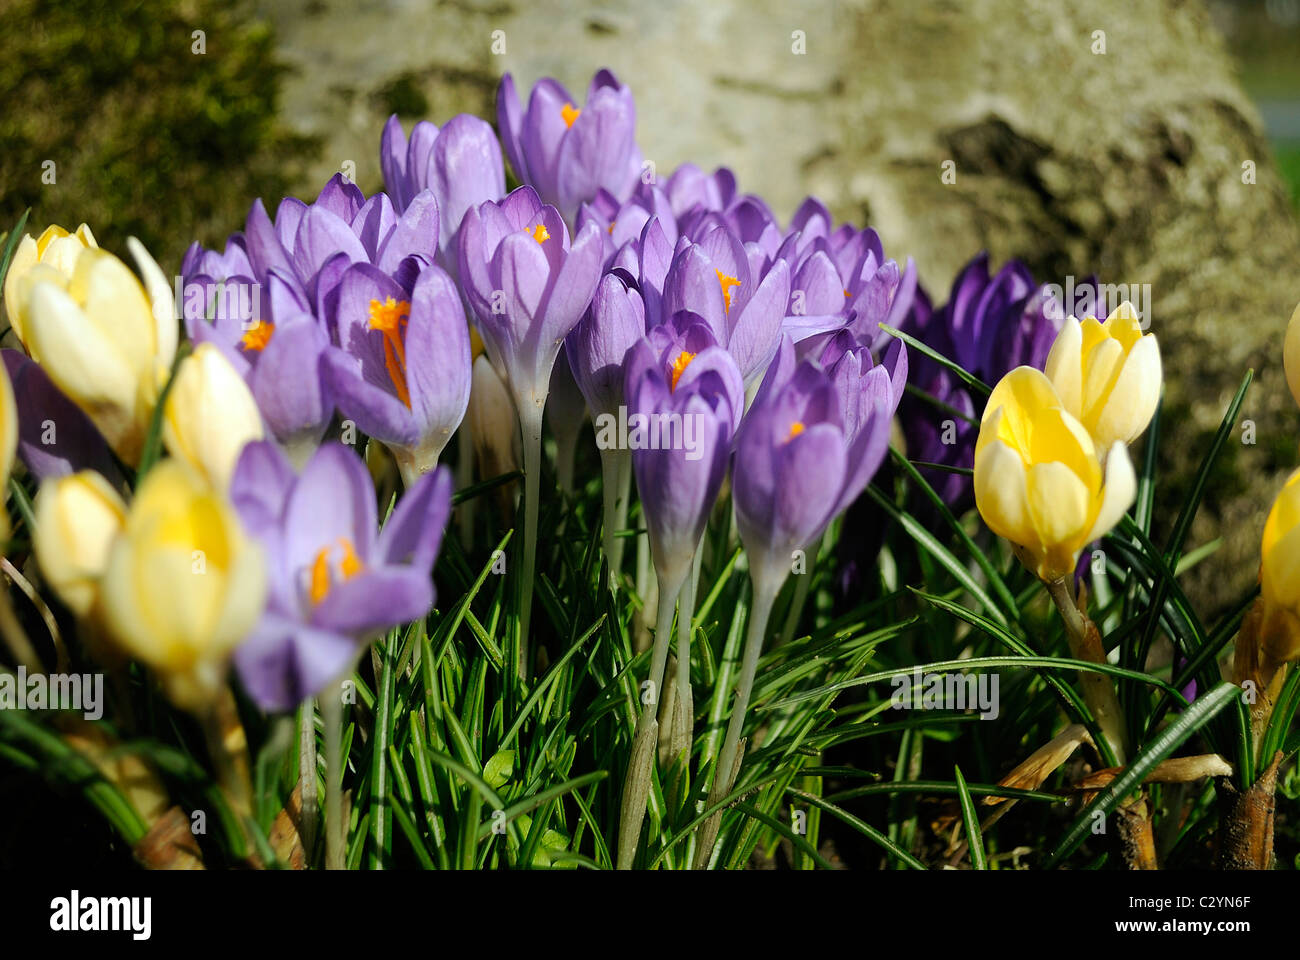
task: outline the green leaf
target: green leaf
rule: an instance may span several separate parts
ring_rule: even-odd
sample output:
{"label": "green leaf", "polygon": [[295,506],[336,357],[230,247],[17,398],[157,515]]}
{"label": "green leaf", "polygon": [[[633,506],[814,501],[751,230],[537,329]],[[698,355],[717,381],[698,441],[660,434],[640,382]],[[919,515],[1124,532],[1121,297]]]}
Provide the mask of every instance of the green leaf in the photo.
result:
{"label": "green leaf", "polygon": [[980,824],[973,800],[959,765],[954,768],[956,785],[959,795],[965,829],[968,841],[972,866],[976,870],[988,870]]}

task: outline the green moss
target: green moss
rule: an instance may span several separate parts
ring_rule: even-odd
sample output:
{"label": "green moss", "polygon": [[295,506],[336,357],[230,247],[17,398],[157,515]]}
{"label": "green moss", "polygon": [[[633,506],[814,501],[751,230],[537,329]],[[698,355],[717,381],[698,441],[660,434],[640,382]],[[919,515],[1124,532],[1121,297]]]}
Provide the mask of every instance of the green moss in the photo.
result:
{"label": "green moss", "polygon": [[[253,18],[244,0],[132,0],[108,5],[90,0],[0,0],[0,20],[23,28],[0,31],[0,90],[6,107],[0,115],[0,222],[12,223],[25,207],[32,207],[31,228],[38,230],[53,222],[70,228],[85,220],[104,244],[120,253],[127,235],[138,236],[166,268],[178,266],[179,256],[193,239],[213,244],[241,225],[250,202],[259,195],[274,203],[288,191],[314,142],[290,133],[276,118],[282,68],[275,63],[270,28]],[[54,184],[42,180],[52,160]]]}
{"label": "green moss", "polygon": [[390,114],[397,114],[402,117],[424,118],[429,112],[429,102],[422,90],[416,77],[410,73],[397,76],[376,93],[383,112]]}

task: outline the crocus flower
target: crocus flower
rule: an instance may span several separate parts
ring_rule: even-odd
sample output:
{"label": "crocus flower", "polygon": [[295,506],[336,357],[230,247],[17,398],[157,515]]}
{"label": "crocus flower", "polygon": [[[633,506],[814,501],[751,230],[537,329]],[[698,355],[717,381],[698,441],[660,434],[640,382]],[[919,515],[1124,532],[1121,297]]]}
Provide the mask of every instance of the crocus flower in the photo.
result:
{"label": "crocus flower", "polygon": [[640,240],[648,221],[654,218],[658,220],[670,248],[676,243],[678,234],[676,221],[666,194],[658,185],[639,183],[631,197],[621,205],[609,192],[602,189],[590,202],[581,205],[575,225],[579,231],[588,223],[594,223],[601,229],[606,269],[614,263],[629,268],[638,258]]}
{"label": "crocus flower", "polygon": [[252,394],[234,367],[216,347],[209,343],[202,343],[188,356],[181,360],[164,406],[163,439],[171,454],[183,460],[208,479],[217,490],[225,492],[240,453],[245,444],[264,437],[263,421]]}
{"label": "crocus flower", "polygon": [[4,283],[4,297],[9,323],[20,342],[25,342],[25,301],[18,293],[19,279],[40,263],[70,279],[80,250],[99,247],[89,226],[83,222],[72,235],[59,225],[49,225],[37,239],[26,233],[13,252]]}
{"label": "crocus flower", "polygon": [[592,200],[601,188],[620,202],[627,199],[641,174],[642,157],[635,140],[635,106],[631,91],[608,70],[601,70],[593,77],[585,103],[580,106],[561,84],[548,77],[535,84],[526,109],[522,109],[511,73],[503,75],[497,94],[497,120],[506,154],[519,180],[534,187],[544,201],[557,207],[567,223],[573,223],[581,202]]}
{"label": "crocus flower", "polygon": [[975,453],[974,486],[976,505],[989,528],[1012,543],[1025,566],[1049,584],[1072,574],[1081,549],[1113,528],[1136,498],[1136,478],[1124,442],[1116,440],[1105,454],[1105,466],[1087,429],[1066,409],[1050,380],[1039,370],[1025,366],[1011,371],[994,387],[983,415]]}
{"label": "crocus flower", "polygon": [[100,473],[115,487],[122,488],[124,481],[102,435],[83,411],[58,389],[40,365],[18,350],[4,349],[0,353],[12,385],[18,408],[18,455],[31,473],[41,479],[63,476],[87,469]]}
{"label": "crocus flower", "polygon": [[534,189],[524,185],[510,194],[501,204],[487,202],[467,213],[462,226],[460,245],[460,275],[490,359],[505,375],[520,407],[521,421],[540,420],[554,360],[565,339],[589,306],[599,277],[601,250],[598,227],[586,225],[570,246],[568,231],[554,206],[543,205]]}
{"label": "crocus flower", "polygon": [[95,247],[81,249],[70,276],[44,264],[37,264],[18,277],[16,293],[24,318],[24,345],[58,388],[87,414],[121,458],[131,464],[138,458],[159,393],[169,375],[178,340],[171,289],[157,264],[133,237],[127,242],[143,279],[138,279],[120,260]]}
{"label": "crocus flower", "polygon": [[609,414],[617,415],[618,407],[624,403],[624,360],[628,350],[646,334],[646,309],[635,281],[626,271],[617,270],[603,276],[598,285],[590,308],[565,341],[570,367],[594,418]]}
{"label": "crocus flower", "polygon": [[89,616],[98,599],[100,581],[107,567],[110,547],[127,520],[127,506],[117,492],[98,472],[87,470],[72,474],[54,477],[43,481],[34,502],[35,524],[33,534],[33,546],[43,579],[70,610],[80,617]]}
{"label": "crocus flower", "polygon": [[[598,427],[612,418],[617,419],[620,407],[624,406],[624,361],[630,349],[646,334],[646,307],[633,279],[625,270],[617,269],[601,278],[590,308],[566,340],[566,351],[570,368],[591,412],[593,424]],[[617,443],[597,443],[602,466],[603,523],[603,545],[612,580],[616,582],[621,566],[623,540],[615,535],[625,526],[631,473],[630,452]]]}
{"label": "crocus flower", "polygon": [[499,201],[506,193],[501,148],[491,125],[480,118],[469,114],[458,114],[440,129],[426,120],[416,123],[408,140],[396,115],[389,117],[382,135],[380,157],[387,192],[397,213],[401,214],[421,192],[429,190],[436,199],[440,222],[438,240],[440,265],[454,273],[456,266],[455,239],[465,213],[485,201]]}
{"label": "crocus flower", "polygon": [[669,176],[665,188],[674,216],[680,219],[692,211],[699,209],[709,212],[722,212],[729,207],[736,195],[736,181],[733,173],[728,168],[719,168],[712,174],[706,174],[694,164],[684,163]]}
{"label": "crocus flower", "polygon": [[[540,482],[542,418],[552,369],[564,339],[578,322],[591,301],[602,268],[599,229],[592,223],[584,227],[570,248],[568,231],[555,207],[543,205],[534,189],[523,185],[499,204],[489,201],[466,213],[459,239],[460,277],[491,361],[506,377],[521,424],[525,475],[525,506],[519,636],[527,643],[532,594]],[[528,669],[521,656],[521,669]]]}
{"label": "crocus flower", "polygon": [[317,446],[334,413],[334,400],[319,371],[320,359],[330,342],[324,322],[313,314],[299,283],[278,267],[256,280],[246,259],[240,262],[243,247],[231,241],[225,258],[192,247],[182,268],[186,294],[183,312],[191,341],[214,345],[246,381],[270,431],[299,463]]}
{"label": "crocus flower", "polygon": [[744,245],[730,229],[720,224],[710,229],[698,242],[680,241],[663,285],[662,317],[669,317],[682,310],[697,314],[710,326],[718,343],[731,353],[747,384],[755,382],[763,373],[776,350],[790,290],[790,271],[785,261],[778,259],[764,275],[753,270]]}
{"label": "crocus flower", "polygon": [[326,350],[322,362],[326,380],[342,414],[354,421],[363,432],[383,442],[393,454],[408,486],[437,465],[438,457],[465,414],[469,398],[471,370],[470,337],[459,293],[448,275],[437,266],[426,266],[409,292],[379,269],[368,264],[354,264],[346,270],[339,284],[335,319],[339,345]]}
{"label": "crocus flower", "polygon": [[451,480],[446,468],[422,476],[403,496],[380,532],[378,528],[375,490],[364,462],[346,447],[332,442],[319,448],[298,476],[275,445],[263,441],[247,445],[236,468],[230,494],[242,523],[265,550],[270,593],[264,614],[234,654],[242,684],[263,710],[285,710],[316,694],[351,668],[367,641],[390,628],[426,616],[435,600],[431,574],[450,509]]}
{"label": "crocus flower", "polygon": [[[995,383],[1016,366],[1042,367],[1061,324],[1058,306],[1019,261],[1009,261],[991,278],[986,253],[979,254],[966,265],[954,281],[947,303],[938,310],[931,310],[928,297],[920,289],[902,328],[986,383]],[[971,469],[977,430],[972,421],[978,410],[975,400],[955,375],[924,355],[917,355],[912,381],[926,397],[907,397],[902,405],[900,416],[911,459]],[[970,477],[963,474],[922,467],[922,473],[953,511],[959,514],[970,507],[973,495]]]}
{"label": "crocus flower", "polygon": [[733,476],[733,495],[739,532],[746,549],[757,596],[773,597],[790,571],[794,551],[808,549],[837,515],[862,492],[882,462],[888,447],[890,423],[906,373],[906,357],[899,350],[890,356],[890,366],[872,366],[869,353],[861,344],[846,350],[842,341],[830,348],[831,372],[809,359],[796,364],[793,344],[787,334],[737,438]]}
{"label": "crocus flower", "polygon": [[[630,411],[626,425],[658,582],[658,617],[648,681],[624,785],[620,819],[618,866],[630,868],[644,816],[658,736],[656,714],[665,672],[675,607],[726,470],[731,437],[744,410],[744,387],[735,361],[718,343],[709,326],[700,317],[683,311],[656,327],[627,352],[625,389]],[[689,703],[689,630],[683,630],[679,642],[678,703]],[[675,727],[672,742],[687,752],[691,735]],[[689,725],[694,711],[688,706],[675,715],[674,724]],[[689,604],[680,611],[685,623],[693,612]]]}
{"label": "crocus flower", "polygon": [[205,710],[222,692],[230,655],[258,620],[266,600],[266,570],[261,549],[247,537],[229,503],[186,464],[166,458],[149,470],[135,495],[123,529],[112,541],[99,590],[107,628],[120,649],[148,665],[159,677],[168,696],[180,708],[195,711]]}
{"label": "crocus flower", "polygon": [[709,325],[696,315],[681,311],[632,347],[627,358],[624,389],[628,400],[628,426],[632,460],[649,532],[652,558],[660,581],[660,595],[674,596],[684,579],[726,471],[730,442],[744,409],[743,385],[734,359],[719,346]]}
{"label": "crocus flower", "polygon": [[1136,313],[1128,302],[1120,304],[1103,324],[1091,317],[1082,321],[1067,319],[1047,357],[1045,371],[1060,397],[1064,408],[1085,426],[1099,450],[1107,450],[1114,442],[1131,443],[1146,429],[1159,403],[1162,381],[1161,359],[1155,334],[1143,334]]}

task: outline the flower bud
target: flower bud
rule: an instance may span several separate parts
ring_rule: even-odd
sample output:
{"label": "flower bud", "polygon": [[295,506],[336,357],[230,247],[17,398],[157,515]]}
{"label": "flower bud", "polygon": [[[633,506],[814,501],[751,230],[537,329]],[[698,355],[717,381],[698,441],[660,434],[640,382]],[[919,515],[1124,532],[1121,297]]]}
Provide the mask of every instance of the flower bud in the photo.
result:
{"label": "flower bud", "polygon": [[121,497],[98,472],[84,470],[77,473],[46,480],[42,483],[34,504],[36,519],[33,544],[43,577],[67,607],[80,617],[88,615],[94,606],[113,540],[121,530],[126,520],[127,508]]}
{"label": "flower bud", "polygon": [[222,691],[231,652],[246,637],[264,609],[267,591],[264,560],[260,548],[247,538],[231,506],[185,463],[167,458],[150,470],[140,485],[122,531],[111,546],[100,590],[104,620],[111,637],[124,652],[142,661],[158,674],[169,697],[181,709],[196,710],[207,706]]}
{"label": "flower bud", "polygon": [[1067,319],[1049,353],[1044,369],[1059,398],[1061,406],[1089,432],[1096,447],[1104,452],[1117,442],[1129,444],[1145,430],[1159,405],[1162,382],[1161,358],[1155,335],[1142,333],[1137,314],[1127,301],[1115,309],[1103,324],[1090,317],[1081,322],[1073,318]]}
{"label": "flower bud", "polygon": [[215,345],[202,342],[189,357],[182,360],[166,401],[163,422],[163,437],[169,451],[189,464],[208,479],[218,491],[227,490],[237,459],[245,444],[264,436],[262,418],[253,396],[241,376]]}

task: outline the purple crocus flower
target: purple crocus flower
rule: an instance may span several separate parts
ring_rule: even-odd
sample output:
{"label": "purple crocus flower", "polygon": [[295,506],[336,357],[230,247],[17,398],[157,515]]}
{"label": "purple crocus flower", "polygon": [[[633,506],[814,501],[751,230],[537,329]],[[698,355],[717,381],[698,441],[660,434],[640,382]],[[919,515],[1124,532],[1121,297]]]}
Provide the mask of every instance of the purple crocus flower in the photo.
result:
{"label": "purple crocus flower", "polygon": [[370,264],[409,290],[420,270],[432,263],[438,248],[439,210],[432,191],[416,193],[399,217],[387,195],[380,193],[368,198],[348,179],[336,174],[310,206],[290,197],[282,200],[273,222],[260,199],[250,209],[244,233],[233,236],[221,255],[192,245],[183,262],[185,323],[192,341],[212,341],[244,376],[273,434],[300,463],[317,445],[334,412],[334,399],[321,376],[321,359],[334,333],[326,323],[336,313],[339,280],[352,264]]}
{"label": "purple crocus flower", "polygon": [[517,402],[522,423],[535,416],[539,425],[552,367],[563,342],[590,304],[600,273],[602,248],[598,227],[588,223],[570,246],[569,234],[556,208],[543,204],[533,188],[525,185],[512,192],[502,203],[485,202],[465,215],[460,238],[460,276],[490,359],[506,375]]}
{"label": "purple crocus flower", "polygon": [[490,124],[476,116],[459,113],[440,128],[427,121],[416,122],[408,140],[396,115],[389,117],[382,135],[380,157],[386,188],[396,213],[401,214],[426,189],[436,198],[440,222],[438,242],[440,264],[454,274],[456,267],[455,239],[465,212],[485,201],[499,201],[505,194],[505,176],[500,145]]}
{"label": "purple crocus flower", "polygon": [[784,328],[797,341],[807,336],[849,325],[858,339],[879,351],[888,337],[879,330],[880,323],[896,326],[903,322],[911,309],[917,286],[917,271],[910,257],[903,267],[886,257],[878,234],[870,228],[859,230],[846,224],[834,230],[829,212],[821,202],[810,196],[797,211],[779,254],[794,263],[791,297]]}
{"label": "purple crocus flower", "polygon": [[[542,422],[552,369],[565,339],[589,307],[600,274],[602,257],[600,229],[589,222],[570,245],[568,230],[555,207],[543,204],[533,187],[523,185],[498,204],[489,200],[466,213],[458,240],[460,279],[491,362],[507,379],[521,426],[525,476],[523,557],[521,566],[520,629],[521,645],[528,645],[540,488]],[[519,661],[527,672],[527,651],[522,649]]]}
{"label": "purple crocus flower", "polygon": [[40,365],[17,349],[0,350],[11,383],[18,412],[18,455],[29,471],[39,479],[54,478],[89,469],[100,473],[117,489],[124,488],[124,481],[105,440],[86,414],[57,387]]}
{"label": "purple crocus flower", "polygon": [[222,257],[193,245],[181,265],[184,285],[183,317],[192,343],[212,342],[246,381],[271,432],[300,462],[315,448],[333,414],[333,399],[317,372],[319,357],[330,342],[323,323],[314,316],[295,277],[276,266],[259,277],[243,255],[242,235],[235,235]]}
{"label": "purple crocus flower", "polygon": [[712,174],[706,174],[698,167],[689,162],[678,167],[668,178],[665,189],[674,215],[680,220],[693,210],[700,209],[709,212],[723,212],[730,206],[736,195],[737,190],[735,176],[728,168],[719,168]]}
{"label": "purple crocus flower", "polygon": [[731,355],[719,345],[710,326],[699,316],[682,310],[630,348],[626,361],[624,392],[628,399],[628,441],[662,596],[675,597],[690,568],[697,545],[725,474],[731,439],[744,411],[744,391],[740,371]]}
{"label": "purple crocus flower", "polygon": [[764,275],[754,268],[742,240],[723,224],[717,224],[695,243],[684,238],[679,241],[663,285],[662,316],[670,317],[682,309],[699,315],[710,326],[718,343],[731,353],[748,385],[761,377],[776,349],[790,289],[790,272],[785,260],[778,259]]}
{"label": "purple crocus flower", "polygon": [[497,120],[506,154],[518,178],[536,189],[544,201],[557,206],[567,223],[573,223],[581,203],[592,200],[600,189],[608,191],[619,203],[627,199],[640,176],[642,157],[635,140],[635,104],[630,90],[607,69],[594,75],[585,102],[580,108],[564,86],[548,77],[534,85],[526,110],[521,108],[511,73],[503,75],[497,94]]}
{"label": "purple crocus flower", "polygon": [[604,262],[607,269],[622,254],[630,259],[621,262],[625,267],[637,259],[642,235],[649,220],[657,219],[670,249],[677,241],[677,223],[666,195],[662,189],[657,186],[642,183],[637,186],[630,199],[621,204],[606,190],[598,191],[596,197],[580,207],[576,224],[579,231],[588,223],[595,223],[603,233]]}
{"label": "purple crocus flower", "polygon": [[236,466],[229,495],[245,527],[266,551],[269,586],[268,606],[259,624],[234,654],[241,682],[257,704],[267,711],[289,710],[350,670],[367,641],[382,632],[427,615],[435,600],[431,576],[450,509],[451,479],[445,468],[423,477],[404,494],[381,531],[377,529],[376,495],[370,475],[361,459],[343,445],[330,442],[317,450],[298,476],[275,444],[259,440],[245,447]]}
{"label": "purple crocus flower", "polygon": [[365,263],[351,264],[339,280],[333,324],[339,341],[322,355],[322,370],[343,415],[391,450],[407,486],[436,466],[441,452],[463,418],[468,404],[472,369],[469,330],[458,290],[448,275],[437,266],[425,266],[410,292],[378,268]]}
{"label": "purple crocus flower", "polygon": [[812,360],[796,361],[793,344],[787,335],[737,438],[733,476],[733,495],[739,532],[747,552],[756,593],[771,598],[787,577],[794,551],[807,549],[822,533],[833,519],[861,493],[882,462],[888,447],[890,423],[906,369],[904,353],[891,356],[893,367],[869,365],[869,354],[862,348],[844,350],[829,372]]}
{"label": "purple crocus flower", "polygon": [[[1022,262],[1012,260],[990,277],[987,252],[979,254],[966,265],[954,281],[947,304],[933,311],[923,293],[901,328],[991,385],[1016,366],[1027,365],[1041,368],[1061,323],[1059,308]],[[935,402],[912,396],[904,402],[901,417],[910,459],[971,469],[978,407],[968,391],[951,372],[927,357],[919,356],[912,382]],[[947,504],[960,514],[974,503],[970,476],[926,467],[921,470]]]}
{"label": "purple crocus flower", "polygon": [[624,361],[629,349],[646,334],[646,309],[635,280],[621,268],[604,275],[599,282],[590,308],[566,339],[566,350],[570,368],[594,418],[604,415],[617,415],[618,409],[624,402]]}

